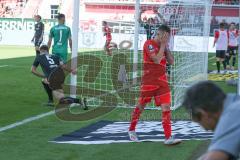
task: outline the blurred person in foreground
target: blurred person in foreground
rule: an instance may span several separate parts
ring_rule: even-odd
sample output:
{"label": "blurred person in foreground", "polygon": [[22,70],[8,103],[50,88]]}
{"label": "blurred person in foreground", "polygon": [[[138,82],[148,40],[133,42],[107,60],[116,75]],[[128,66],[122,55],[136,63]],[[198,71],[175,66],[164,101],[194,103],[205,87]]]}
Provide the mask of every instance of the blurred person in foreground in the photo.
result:
{"label": "blurred person in foreground", "polygon": [[201,157],[197,160],[238,160],[240,153],[240,123],[239,119],[240,111],[240,97],[235,94],[226,94],[216,85],[212,82],[208,81],[204,81],[196,84],[188,89],[186,93],[184,98],[183,105],[186,109],[192,116],[193,120],[198,123],[207,130],[211,130],[214,131],[213,138],[207,152]]}

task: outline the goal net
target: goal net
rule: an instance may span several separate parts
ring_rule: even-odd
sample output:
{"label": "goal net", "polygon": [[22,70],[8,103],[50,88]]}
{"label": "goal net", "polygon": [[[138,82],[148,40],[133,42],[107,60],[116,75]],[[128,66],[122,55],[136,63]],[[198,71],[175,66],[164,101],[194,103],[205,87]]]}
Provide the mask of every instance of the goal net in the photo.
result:
{"label": "goal net", "polygon": [[[154,37],[154,33],[158,26],[165,23],[171,27],[171,39],[169,43],[169,47],[175,58],[175,62],[173,66],[169,66],[167,71],[172,94],[172,109],[176,109],[180,106],[183,95],[187,87],[198,81],[207,79],[208,49],[208,42],[210,22],[211,4],[211,0],[144,0],[139,3],[134,1],[104,0],[85,0],[81,2],[80,13],[79,40],[79,44],[77,84],[77,94],[87,98],[89,106],[101,106],[134,107],[138,100],[139,96],[139,87],[141,82],[143,55],[142,51],[143,45],[147,38],[148,29],[150,25],[152,38]],[[106,21],[112,32],[112,40],[110,45],[112,45],[110,57],[104,49],[106,38],[103,34],[103,21]],[[148,108],[155,108],[153,103],[148,105]],[[113,47],[117,45],[118,49]]]}

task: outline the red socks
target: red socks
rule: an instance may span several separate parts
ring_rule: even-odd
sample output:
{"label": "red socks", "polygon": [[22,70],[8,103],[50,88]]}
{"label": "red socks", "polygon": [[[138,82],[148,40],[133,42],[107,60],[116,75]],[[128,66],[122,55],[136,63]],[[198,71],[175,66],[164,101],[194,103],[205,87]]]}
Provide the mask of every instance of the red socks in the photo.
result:
{"label": "red socks", "polygon": [[132,113],[132,118],[131,123],[129,129],[129,131],[134,131],[135,129],[141,114],[141,112],[139,108],[137,106]]}
{"label": "red socks", "polygon": [[[163,111],[162,114],[162,125],[164,130],[165,138],[168,139],[171,137],[171,131],[172,133],[171,124],[171,111]],[[140,109],[137,107],[133,110],[132,114],[132,118],[131,123],[129,129],[129,131],[135,131],[136,126],[140,117],[141,113]]]}
{"label": "red socks", "polygon": [[172,132],[171,127],[171,111],[163,111],[162,114],[162,125],[164,130],[165,138],[167,139],[171,137],[171,130]]}

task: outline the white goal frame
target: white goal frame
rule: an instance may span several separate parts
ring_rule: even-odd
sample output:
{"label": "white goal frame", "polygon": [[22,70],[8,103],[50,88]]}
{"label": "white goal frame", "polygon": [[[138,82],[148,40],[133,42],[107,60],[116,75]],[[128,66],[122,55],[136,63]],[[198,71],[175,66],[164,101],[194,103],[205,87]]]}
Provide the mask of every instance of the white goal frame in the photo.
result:
{"label": "white goal frame", "polygon": [[[73,38],[72,55],[71,59],[72,57],[71,65],[72,69],[77,68],[77,64],[78,48],[78,41],[79,35],[78,37],[79,29],[79,14],[80,4],[80,0],[73,0],[74,4],[73,11],[72,34],[73,32],[72,40]],[[139,46],[138,41],[139,35],[138,30],[139,32],[139,23],[138,18],[140,13],[139,9],[135,9],[135,26],[134,41],[133,64],[137,64],[138,60],[138,52]],[[71,75],[71,85],[70,90],[71,96],[76,97],[77,80],[77,76],[73,75]],[[193,3],[200,4],[207,3],[204,5],[209,5],[209,3],[212,4],[212,0],[177,0],[180,1],[185,5],[188,3]],[[209,19],[208,14],[210,12],[207,8],[205,11],[204,24],[208,24]],[[133,78],[136,79],[137,77],[137,66],[134,65],[133,71]],[[140,0],[136,0],[135,7],[136,8],[140,8],[141,3]],[[208,58],[206,57],[205,63],[205,67],[204,69],[206,73],[207,73],[208,67],[207,68]],[[177,105],[172,106],[172,109],[177,109],[180,105],[179,101]],[[209,26],[204,25],[204,31],[207,31]],[[173,0],[166,0],[169,2],[176,2]],[[204,79],[207,80],[207,75],[208,74],[206,74]],[[206,45],[206,51],[209,45]],[[239,95],[240,93],[240,86],[239,88]],[[137,81],[133,81],[134,84]],[[205,40],[208,41],[208,38]],[[186,87],[190,87],[188,86],[183,86]],[[240,85],[240,81],[239,79],[239,83]],[[206,44],[208,44],[207,41]],[[240,8],[239,11],[240,13]],[[240,71],[240,66],[239,69]]]}

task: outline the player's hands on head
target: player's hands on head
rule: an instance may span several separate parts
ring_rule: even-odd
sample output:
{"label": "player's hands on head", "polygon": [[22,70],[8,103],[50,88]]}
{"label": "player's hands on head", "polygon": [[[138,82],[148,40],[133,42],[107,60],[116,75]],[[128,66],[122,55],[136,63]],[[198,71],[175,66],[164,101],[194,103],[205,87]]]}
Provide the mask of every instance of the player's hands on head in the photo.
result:
{"label": "player's hands on head", "polygon": [[169,40],[169,33],[165,32],[161,32],[157,33],[159,34],[159,39],[161,44],[167,44]]}

